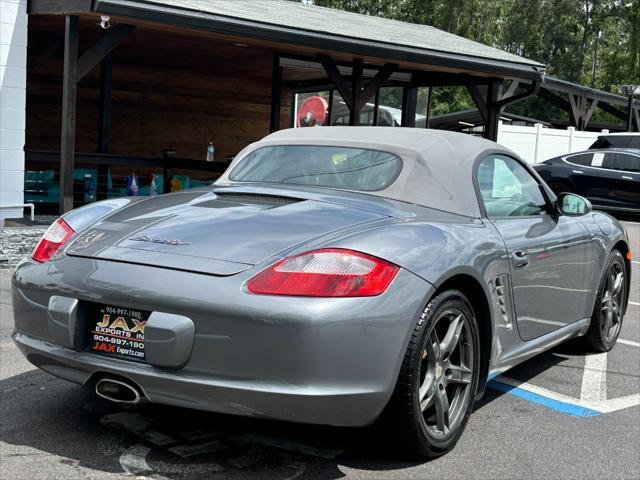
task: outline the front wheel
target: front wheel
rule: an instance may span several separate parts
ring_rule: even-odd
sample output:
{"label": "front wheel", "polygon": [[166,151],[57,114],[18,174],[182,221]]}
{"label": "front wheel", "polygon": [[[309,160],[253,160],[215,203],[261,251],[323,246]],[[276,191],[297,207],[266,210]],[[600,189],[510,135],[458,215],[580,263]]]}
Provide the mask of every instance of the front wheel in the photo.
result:
{"label": "front wheel", "polygon": [[605,269],[604,275],[599,286],[589,329],[585,335],[584,340],[588,349],[600,352],[606,352],[612,349],[616,342],[619,335],[626,307],[627,297],[627,281],[626,268],[623,256],[618,250],[613,250],[609,256]]}
{"label": "front wheel", "polygon": [[395,391],[388,407],[388,414],[391,421],[389,426],[413,456],[432,457],[441,455],[452,449],[462,434],[472,410],[480,373],[479,333],[473,308],[464,294],[456,290],[448,290],[439,294],[430,301],[418,321],[406,351]]}

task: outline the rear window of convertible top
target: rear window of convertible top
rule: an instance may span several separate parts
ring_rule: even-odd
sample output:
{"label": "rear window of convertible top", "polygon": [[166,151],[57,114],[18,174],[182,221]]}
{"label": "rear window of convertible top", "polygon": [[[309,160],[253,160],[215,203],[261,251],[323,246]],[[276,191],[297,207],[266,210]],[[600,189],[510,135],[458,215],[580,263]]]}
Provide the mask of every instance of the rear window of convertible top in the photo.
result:
{"label": "rear window of convertible top", "polygon": [[263,182],[330,187],[343,189],[365,191],[375,191],[385,189],[395,181],[402,168],[402,159],[391,153],[367,149],[333,146],[280,145],[260,148],[250,153],[240,161],[228,177],[233,181],[246,182]]}

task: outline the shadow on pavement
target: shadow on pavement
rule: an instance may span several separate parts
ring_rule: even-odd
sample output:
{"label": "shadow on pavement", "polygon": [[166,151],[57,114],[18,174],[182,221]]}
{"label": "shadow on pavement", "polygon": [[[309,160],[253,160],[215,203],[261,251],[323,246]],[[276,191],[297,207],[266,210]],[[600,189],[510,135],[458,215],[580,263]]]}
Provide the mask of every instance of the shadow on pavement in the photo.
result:
{"label": "shadow on pavement", "polygon": [[[390,453],[388,446],[394,442],[375,428],[348,429],[294,424],[214,414],[186,409],[147,404],[130,407],[117,405],[100,399],[86,389],[55,378],[43,372],[34,370],[0,381],[2,400],[0,407],[0,441],[10,445],[26,446],[61,458],[60,462],[103,472],[159,475],[170,478],[295,478],[304,474],[305,478],[340,478],[344,476],[337,464],[377,470],[393,470],[419,464],[398,460],[398,454]],[[6,457],[20,455],[8,452]]]}
{"label": "shadow on pavement", "polygon": [[[10,445],[22,445],[57,456],[70,465],[79,465],[96,471],[142,475],[159,475],[169,478],[297,478],[342,478],[339,465],[372,471],[396,470],[416,465],[422,462],[407,462],[393,449],[394,441],[377,425],[365,428],[337,428],[287,423],[230,416],[151,404],[123,406],[102,400],[86,389],[55,378],[37,369],[0,381],[2,400],[0,407],[0,440]],[[567,355],[582,355],[583,351],[576,345],[569,343],[542,354],[512,370],[509,375],[525,382],[568,359]],[[504,394],[488,388],[485,396],[476,406],[476,411]]]}

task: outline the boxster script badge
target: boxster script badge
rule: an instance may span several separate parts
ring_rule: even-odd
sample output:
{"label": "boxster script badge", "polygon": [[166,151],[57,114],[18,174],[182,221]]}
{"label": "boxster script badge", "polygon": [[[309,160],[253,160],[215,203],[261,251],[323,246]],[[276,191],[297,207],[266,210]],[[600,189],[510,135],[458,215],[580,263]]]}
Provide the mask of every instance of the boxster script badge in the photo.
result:
{"label": "boxster script badge", "polygon": [[138,359],[144,359],[144,329],[147,315],[143,312],[120,307],[104,306],[100,310],[100,317],[91,332],[91,349],[96,352],[107,353]]}
{"label": "boxster script badge", "polygon": [[167,245],[172,245],[176,246],[183,245],[189,245],[189,243],[181,240],[175,239],[155,239],[146,235],[137,236],[129,238],[129,240],[134,241],[148,242]]}

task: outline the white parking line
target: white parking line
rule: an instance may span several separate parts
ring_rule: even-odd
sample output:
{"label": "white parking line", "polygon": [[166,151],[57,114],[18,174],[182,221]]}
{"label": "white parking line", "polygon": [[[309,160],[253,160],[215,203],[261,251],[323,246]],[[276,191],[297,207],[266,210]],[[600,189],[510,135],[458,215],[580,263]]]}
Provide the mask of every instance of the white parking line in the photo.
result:
{"label": "white parking line", "polygon": [[590,401],[580,400],[554,391],[525,382],[524,383],[504,376],[498,376],[495,381],[535,394],[542,397],[572,405],[575,405],[604,414],[636,406],[640,404],[640,394],[634,394],[613,399],[598,401]]}
{"label": "white parking line", "polygon": [[630,341],[632,340],[620,339],[620,337],[617,341],[617,343],[638,347],[640,348],[640,342]]}
{"label": "white parking line", "polygon": [[581,389],[580,400],[588,402],[600,402],[606,400],[606,380],[607,358],[607,353],[600,353],[585,357],[585,363]]}
{"label": "white parking line", "polygon": [[628,303],[635,306],[640,306],[640,303],[638,302],[629,301]]}

